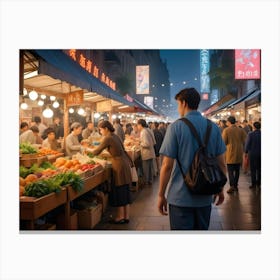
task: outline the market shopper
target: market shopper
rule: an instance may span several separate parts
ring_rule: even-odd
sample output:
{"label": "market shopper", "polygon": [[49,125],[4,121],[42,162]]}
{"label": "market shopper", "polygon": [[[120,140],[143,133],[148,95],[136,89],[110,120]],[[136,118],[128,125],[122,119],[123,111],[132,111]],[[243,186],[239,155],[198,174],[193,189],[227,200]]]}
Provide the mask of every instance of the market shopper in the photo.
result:
{"label": "market shopper", "polygon": [[87,122],[87,126],[82,132],[82,138],[85,139],[89,139],[89,138],[93,132],[94,130],[94,125],[92,121],[88,121],[90,122]]}
{"label": "market shopper", "polygon": [[159,153],[163,140],[163,137],[158,128],[159,127],[159,123],[158,122],[154,122],[152,126],[153,130],[153,131],[155,138],[156,143],[154,147],[155,151],[156,159],[157,168],[158,174],[160,171],[161,161],[161,157]]}
{"label": "market shopper", "polygon": [[246,156],[249,156],[250,165],[251,177],[251,184],[250,188],[253,188],[260,187],[261,183],[261,128],[261,123],[259,122],[254,122],[253,125],[253,131],[248,134],[245,145],[245,152]]}
{"label": "market shopper", "polygon": [[45,130],[46,128],[47,130],[47,126],[42,123],[41,118],[42,117],[36,116],[33,118],[34,123],[35,121],[37,128],[38,126],[39,132],[39,136],[42,137]]}
{"label": "market shopper", "polygon": [[44,132],[47,136],[47,137],[44,141],[43,139],[42,146],[44,148],[46,148],[57,151],[59,150],[59,145],[56,139],[56,137],[55,132],[53,128],[47,128]]}
{"label": "market shopper", "polygon": [[59,117],[55,117],[53,121],[54,122],[52,128],[53,126],[53,128],[55,132],[56,139],[63,138],[64,136],[64,128]]}
{"label": "market shopper", "polygon": [[[186,186],[176,158],[178,158],[183,168],[184,174],[186,174],[192,162],[195,153],[198,148],[198,144],[195,138],[192,134],[190,130],[183,121],[178,120],[168,126],[165,137],[161,146],[160,153],[163,157],[162,167],[160,173],[160,179],[158,199],[158,210],[163,215],[167,215],[167,202],[169,205],[169,217],[171,230],[207,230],[210,222],[211,206],[213,199],[213,195],[193,195]],[[182,90],[175,96],[178,106],[178,111],[180,116],[186,118],[193,123],[198,133],[202,140],[206,132],[207,120],[197,111],[200,101],[200,96],[195,88],[187,88]],[[226,148],[221,136],[220,130],[216,124],[212,123],[211,132],[207,148],[207,152],[213,156],[217,157],[220,167],[226,175],[226,168],[224,158],[224,153]],[[220,193],[214,196],[217,205],[221,204],[224,200],[224,193],[222,189]],[[165,193],[168,187],[167,198],[166,200]]]}
{"label": "market shopper", "polygon": [[113,123],[114,124],[113,126],[115,130],[115,134],[119,137],[122,143],[124,142],[125,138],[125,134],[123,129],[120,123],[120,119],[118,118],[116,118]]}
{"label": "market shopper", "polygon": [[226,161],[227,167],[230,187],[226,193],[232,193],[238,190],[238,185],[241,163],[242,165],[244,146],[247,135],[243,129],[236,125],[236,120],[234,116],[228,116],[227,123],[228,127],[223,130],[222,137],[226,146]]}
{"label": "market shopper", "polygon": [[140,136],[140,131],[138,130],[138,126],[135,122],[135,124],[133,124],[133,130],[131,132],[130,136],[132,136],[134,138],[139,138]]}
{"label": "market shopper", "polygon": [[22,143],[38,144],[42,144],[42,140],[40,136],[39,135],[39,130],[37,126],[31,126],[29,130],[27,130],[20,135],[19,142]]}
{"label": "market shopper", "polygon": [[156,143],[153,136],[152,137],[152,133],[148,127],[146,122],[144,119],[140,119],[137,121],[138,127],[139,132],[140,130],[140,142],[141,156],[143,169],[143,173],[145,182],[144,184],[147,186],[151,186],[152,185],[153,173],[153,161],[155,158],[155,153],[154,146]]}
{"label": "market shopper", "polygon": [[119,138],[114,132],[115,130],[113,126],[109,121],[106,120],[99,123],[98,126],[103,137],[102,141],[98,147],[88,150],[94,155],[98,155],[106,148],[112,157],[113,184],[111,191],[109,195],[112,206],[116,207],[117,209],[116,217],[114,218],[113,223],[122,224],[129,223],[129,205],[131,202],[130,195],[130,191],[129,187],[132,182],[130,167],[132,164],[131,160],[125,151],[122,143]]}
{"label": "market shopper", "polygon": [[82,151],[83,149],[79,141],[78,137],[81,133],[82,131],[82,127],[81,123],[77,122],[74,122],[71,126],[71,133],[66,137],[65,144],[66,156],[70,156],[71,157],[77,153]]}
{"label": "market shopper", "polygon": [[20,135],[24,132],[28,130],[29,128],[28,123],[26,122],[22,122],[20,126]]}

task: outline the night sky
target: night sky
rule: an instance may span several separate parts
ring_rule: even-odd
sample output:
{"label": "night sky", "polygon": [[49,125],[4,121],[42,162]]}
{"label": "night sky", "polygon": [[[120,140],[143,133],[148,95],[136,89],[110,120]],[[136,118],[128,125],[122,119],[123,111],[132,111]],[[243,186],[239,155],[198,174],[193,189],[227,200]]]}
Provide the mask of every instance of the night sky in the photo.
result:
{"label": "night sky", "polygon": [[[182,89],[186,87],[195,87],[200,92],[200,85],[199,81],[200,77],[200,50],[161,50],[160,53],[162,60],[167,62],[167,67],[169,71],[170,79],[170,83],[173,83],[173,86],[170,87],[171,93],[171,98]],[[185,80],[186,84],[182,84]]]}
{"label": "night sky", "polygon": [[[174,119],[178,117],[176,102],[174,99],[174,97],[178,92],[184,88],[189,87],[195,87],[200,93],[200,49],[194,50],[187,49],[183,50],[160,50],[160,53],[162,60],[167,62],[167,66],[169,73],[169,77],[170,83],[174,83],[170,88],[171,98],[171,102],[173,105],[173,112],[170,112],[168,115]],[[185,84],[182,82],[186,82]]]}

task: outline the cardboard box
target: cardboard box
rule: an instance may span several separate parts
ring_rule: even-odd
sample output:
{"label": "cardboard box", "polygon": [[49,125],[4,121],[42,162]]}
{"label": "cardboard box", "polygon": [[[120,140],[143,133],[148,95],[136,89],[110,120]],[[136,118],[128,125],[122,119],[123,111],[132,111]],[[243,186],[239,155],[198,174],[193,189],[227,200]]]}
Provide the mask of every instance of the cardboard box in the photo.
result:
{"label": "cardboard box", "polygon": [[81,210],[78,210],[78,228],[81,229],[92,229],[100,222],[102,214],[102,206],[101,204],[97,204],[97,206]]}
{"label": "cardboard box", "polygon": [[57,229],[59,230],[77,230],[78,228],[78,216],[77,211],[75,211],[71,209],[70,216],[70,224],[68,229],[65,226],[64,216],[63,214],[59,214],[57,217],[56,221]]}

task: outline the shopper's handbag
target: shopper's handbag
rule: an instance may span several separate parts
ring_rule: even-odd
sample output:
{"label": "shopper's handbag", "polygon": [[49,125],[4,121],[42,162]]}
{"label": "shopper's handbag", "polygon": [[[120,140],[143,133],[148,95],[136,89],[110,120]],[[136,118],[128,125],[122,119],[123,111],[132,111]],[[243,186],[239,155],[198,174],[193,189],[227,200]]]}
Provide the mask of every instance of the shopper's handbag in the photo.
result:
{"label": "shopper's handbag", "polygon": [[178,158],[177,159],[178,164],[186,185],[192,194],[203,195],[212,195],[221,192],[223,188],[227,181],[227,178],[219,166],[218,161],[216,157],[211,157],[207,155],[206,150],[211,131],[212,126],[210,120],[207,120],[207,130],[204,139],[204,143],[202,143],[196,129],[190,121],[185,118],[179,119],[184,122],[190,129],[193,135],[196,139],[199,145],[198,149],[195,153],[194,157],[186,175],[183,172],[182,166]]}
{"label": "shopper's handbag", "polygon": [[137,170],[135,166],[131,167],[131,170],[132,182],[138,182],[138,177]]}

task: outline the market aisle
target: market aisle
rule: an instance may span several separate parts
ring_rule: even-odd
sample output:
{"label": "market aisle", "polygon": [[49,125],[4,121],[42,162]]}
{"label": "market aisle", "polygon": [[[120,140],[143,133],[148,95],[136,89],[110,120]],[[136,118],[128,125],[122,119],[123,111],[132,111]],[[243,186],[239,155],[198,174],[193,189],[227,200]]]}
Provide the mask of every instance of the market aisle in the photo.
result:
{"label": "market aisle", "polygon": [[[241,173],[239,184],[239,193],[229,194],[225,193],[225,200],[223,204],[217,207],[213,205],[209,230],[219,231],[224,230],[261,230],[261,210],[260,208],[261,194],[259,189],[249,190],[250,181],[250,177]],[[95,229],[102,230],[116,230],[145,231],[166,231],[170,230],[168,217],[162,216],[157,212],[157,198],[159,178],[155,178],[152,188],[146,187],[133,194],[132,192],[133,202],[131,206],[130,224],[120,225],[116,225],[108,223],[108,219],[112,213],[112,207],[108,208],[101,222],[97,225]],[[226,185],[224,190],[228,190],[228,185]]]}

